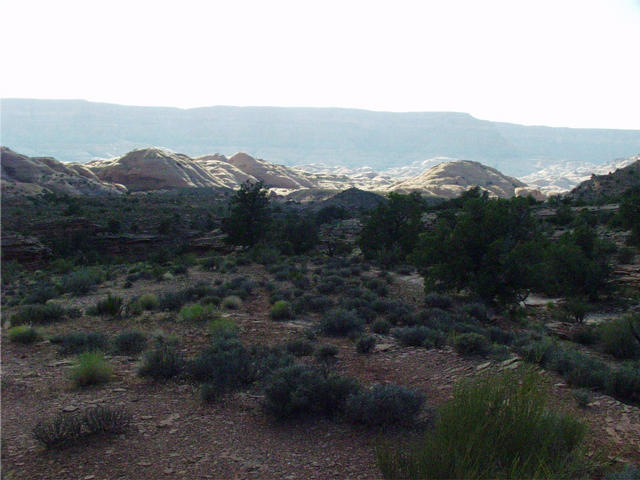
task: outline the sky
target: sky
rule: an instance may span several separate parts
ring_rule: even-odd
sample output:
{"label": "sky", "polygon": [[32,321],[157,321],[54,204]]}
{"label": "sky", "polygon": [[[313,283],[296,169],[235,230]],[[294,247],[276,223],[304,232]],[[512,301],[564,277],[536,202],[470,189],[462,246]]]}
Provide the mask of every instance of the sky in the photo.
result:
{"label": "sky", "polygon": [[69,98],[132,105],[191,107],[218,105],[343,107],[387,111],[464,111],[478,118],[532,125],[640,129],[640,0],[444,0],[440,1],[366,0],[172,1],[0,0],[0,56],[4,70],[0,78],[1,98]]}

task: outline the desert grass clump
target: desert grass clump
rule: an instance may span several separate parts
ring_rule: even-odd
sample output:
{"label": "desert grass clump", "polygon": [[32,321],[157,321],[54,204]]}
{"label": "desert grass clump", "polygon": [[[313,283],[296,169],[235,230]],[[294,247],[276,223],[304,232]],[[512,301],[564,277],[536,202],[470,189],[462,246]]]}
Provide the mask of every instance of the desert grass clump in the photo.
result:
{"label": "desert grass clump", "polygon": [[223,298],[223,299],[221,303],[221,307],[224,309],[229,310],[236,310],[242,307],[242,301],[240,297],[233,295]]}
{"label": "desert grass clump", "polygon": [[394,385],[375,385],[370,388],[359,392],[349,397],[346,402],[345,413],[346,417],[350,422],[372,426],[376,426],[400,424],[407,426],[414,424],[425,399],[424,394],[412,388]]}
{"label": "desert grass clump", "polygon": [[10,328],[8,331],[8,336],[10,341],[14,343],[30,344],[35,342],[39,338],[39,334],[33,327],[25,325],[20,325]]}
{"label": "desert grass clump", "polygon": [[145,353],[138,370],[138,374],[143,377],[147,376],[157,380],[173,378],[183,373],[185,366],[185,361],[177,346],[174,342],[166,340],[162,338],[156,338],[154,347]]}
{"label": "desert grass clump", "polygon": [[178,317],[180,321],[191,323],[204,323],[213,316],[215,309],[212,305],[202,305],[198,303],[185,305],[179,310]]}
{"label": "desert grass clump", "polygon": [[372,352],[376,344],[376,337],[371,335],[367,335],[358,339],[356,343],[356,351],[361,354],[368,354]]}
{"label": "desert grass clump", "polygon": [[121,309],[123,305],[123,299],[118,296],[114,296],[109,293],[105,299],[98,301],[96,305],[88,311],[89,314],[94,315],[106,316],[115,317],[120,315]]}
{"label": "desert grass clump", "polygon": [[232,319],[228,317],[224,316],[216,316],[207,322],[206,329],[207,333],[215,337],[218,336],[234,336],[238,334],[239,328],[236,322]]}
{"label": "desert grass clump", "polygon": [[280,300],[275,302],[270,311],[270,315],[271,319],[276,320],[285,320],[293,318],[293,310],[291,305],[288,301]]}
{"label": "desert grass clump", "polygon": [[559,413],[548,404],[548,395],[541,378],[536,372],[527,370],[523,372],[510,372],[457,384],[453,399],[441,408],[434,428],[421,440],[403,447],[381,446],[376,451],[378,463],[385,478],[572,478],[582,475],[584,466],[580,449],[585,433],[585,426],[569,415]]}
{"label": "desert grass clump", "polygon": [[52,419],[39,421],[34,427],[32,433],[34,438],[48,449],[55,448],[62,448],[70,445],[76,442],[82,437],[83,431],[83,427],[82,420],[78,416],[72,415],[59,414]]}
{"label": "desert grass clump", "polygon": [[323,317],[319,327],[321,332],[330,336],[345,336],[362,331],[364,322],[353,310],[333,309],[326,313]]}
{"label": "desert grass clump", "polygon": [[75,365],[71,368],[71,377],[77,387],[84,387],[94,385],[98,385],[106,383],[111,379],[112,373],[112,369],[104,357],[102,352],[86,352],[79,355],[76,359]]}
{"label": "desert grass clump", "polygon": [[73,414],[59,414],[52,419],[39,421],[35,426],[32,432],[35,439],[49,449],[56,448],[64,448],[93,435],[116,434],[123,433],[129,427],[131,420],[131,414],[123,407],[96,406],[88,409],[82,413],[78,412]]}
{"label": "desert grass clump", "polygon": [[130,424],[131,420],[131,415],[129,411],[122,407],[117,407],[98,406],[87,409],[82,416],[82,421],[90,434],[118,434],[124,432]]}
{"label": "desert grass clump", "polygon": [[114,340],[114,348],[117,353],[130,355],[133,354],[137,354],[143,351],[146,347],[147,339],[145,334],[136,330],[128,330],[119,334]]}
{"label": "desert grass clump", "polygon": [[147,293],[140,296],[137,300],[137,302],[142,310],[148,311],[157,309],[159,305],[159,299],[155,294],[151,293]]}

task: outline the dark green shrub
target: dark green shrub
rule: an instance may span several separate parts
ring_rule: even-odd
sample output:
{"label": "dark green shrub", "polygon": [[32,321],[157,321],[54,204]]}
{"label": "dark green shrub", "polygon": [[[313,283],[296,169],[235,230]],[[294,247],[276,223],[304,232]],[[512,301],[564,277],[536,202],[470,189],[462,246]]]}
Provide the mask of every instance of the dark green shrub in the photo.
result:
{"label": "dark green shrub", "polygon": [[178,291],[176,292],[164,292],[159,296],[158,301],[158,305],[160,310],[169,310],[171,311],[178,310],[191,299],[189,297],[184,291]]}
{"label": "dark green shrub", "polygon": [[212,345],[207,348],[189,364],[188,369],[189,374],[195,381],[208,383],[216,387],[221,392],[229,392],[254,381],[256,374],[252,356],[237,338],[219,337],[214,340]]}
{"label": "dark green shrub", "polygon": [[333,374],[325,375],[320,370],[304,365],[293,365],[283,369],[275,371],[267,381],[265,387],[265,408],[267,412],[282,421],[300,417],[320,415],[333,416],[342,412],[347,397],[358,390],[357,383],[353,380]]}
{"label": "dark green shrub", "polygon": [[465,315],[474,319],[481,322],[486,322],[489,318],[489,311],[486,306],[482,303],[470,303],[464,305],[460,308],[460,312]]}
{"label": "dark green shrub", "polygon": [[356,343],[356,352],[363,354],[367,354],[372,352],[376,344],[376,337],[369,335],[360,338]]}
{"label": "dark green shrub", "polygon": [[200,390],[200,396],[203,402],[209,403],[217,401],[223,397],[225,393],[224,389],[217,385],[213,383],[203,383]]}
{"label": "dark green shrub", "polygon": [[325,344],[318,347],[316,351],[315,357],[319,362],[326,363],[334,361],[339,351],[339,350],[335,345]]}
{"label": "dark green shrub", "polygon": [[612,370],[605,382],[605,391],[614,397],[628,401],[640,401],[640,363],[635,361],[635,364],[629,364],[623,365],[618,368]]}
{"label": "dark green shrub", "polygon": [[504,373],[497,377],[488,377],[459,384],[454,391],[454,398],[441,408],[434,428],[421,440],[404,447],[382,446],[375,452],[384,478],[572,478],[579,475],[584,465],[580,449],[586,428],[572,417],[558,413],[548,403],[549,396],[538,374],[528,371],[523,374],[516,372]]}
{"label": "dark green shrub", "polygon": [[255,380],[262,380],[269,376],[272,372],[289,366],[293,364],[294,358],[284,349],[277,347],[251,346],[249,350],[251,355],[254,367],[254,376]]}
{"label": "dark green shrub", "polygon": [[82,387],[106,383],[110,380],[112,373],[112,369],[105,359],[103,353],[95,351],[90,351],[79,354],[74,365],[71,370],[71,377],[77,387]]}
{"label": "dark green shrub", "polygon": [[10,328],[8,331],[8,336],[10,341],[14,343],[30,344],[34,342],[39,338],[39,334],[34,328],[24,325],[20,325]]}
{"label": "dark green shrub", "polygon": [[76,354],[84,352],[99,351],[106,351],[108,347],[108,339],[102,332],[92,332],[88,333],[82,332],[74,332],[56,338],[54,343],[59,343],[58,352],[63,355]]}
{"label": "dark green shrub", "polygon": [[380,278],[372,278],[365,281],[364,284],[366,287],[376,293],[378,296],[383,297],[387,296],[389,292],[387,282]]}
{"label": "dark green shrub", "polygon": [[627,463],[621,471],[606,475],[604,480],[640,480],[640,467],[628,464]]}
{"label": "dark green shrub", "polygon": [[114,341],[114,347],[117,353],[124,354],[136,354],[142,352],[146,347],[147,339],[144,333],[136,330],[129,330],[119,334]]}
{"label": "dark green shrub", "polygon": [[510,345],[514,342],[515,337],[513,333],[502,329],[499,327],[495,326],[491,327],[487,330],[488,336],[490,341],[502,345]]}
{"label": "dark green shrub", "polygon": [[388,334],[391,328],[391,324],[387,321],[383,319],[378,319],[371,324],[371,328],[372,332],[379,334]]}
{"label": "dark green shrub", "polygon": [[399,424],[412,425],[415,421],[425,398],[422,393],[411,388],[394,385],[375,385],[369,389],[363,390],[351,396],[347,399],[345,410],[346,417],[350,422],[374,426]]}
{"label": "dark green shrub", "polygon": [[145,353],[138,371],[140,376],[148,376],[154,379],[168,379],[179,375],[184,371],[185,362],[177,347],[174,343],[166,341],[162,339],[157,339],[153,349]]}
{"label": "dark green shrub", "polygon": [[91,267],[84,267],[64,276],[61,282],[61,287],[64,292],[69,292],[75,295],[85,295],[92,291],[98,284],[102,282],[104,278],[104,274],[99,268]]}
{"label": "dark green shrub", "polygon": [[79,440],[82,435],[82,421],[78,416],[60,414],[50,420],[38,422],[33,429],[33,434],[34,438],[48,448],[60,448],[68,446]]}
{"label": "dark green shrub", "polygon": [[42,305],[28,305],[21,307],[19,311],[12,316],[10,321],[12,325],[31,324],[39,324],[41,325],[53,323],[62,319],[70,313],[67,310],[58,304],[49,303]]}
{"label": "dark green shrub", "polygon": [[630,247],[622,247],[618,252],[618,262],[621,264],[632,264],[636,253],[634,249]]}
{"label": "dark green shrub", "polygon": [[422,326],[414,326],[408,327],[396,328],[392,330],[392,333],[403,346],[427,346],[425,347],[441,346],[444,342],[444,336],[438,331]]}
{"label": "dark green shrub", "polygon": [[462,355],[482,355],[487,353],[490,348],[490,344],[485,336],[475,333],[463,333],[454,337],[454,347],[456,351]]}
{"label": "dark green shrub", "polygon": [[291,319],[293,316],[293,311],[290,303],[283,300],[281,300],[276,302],[273,306],[270,311],[270,317],[274,320],[282,320]]}
{"label": "dark green shrub", "polygon": [[94,315],[109,316],[114,317],[119,315],[121,311],[123,304],[123,299],[117,296],[113,296],[109,293],[105,299],[99,301],[93,308],[89,309],[89,314]]}
{"label": "dark green shrub", "polygon": [[343,278],[334,274],[323,279],[316,287],[318,292],[322,294],[333,294],[337,292],[345,283]]}
{"label": "dark green shrub", "polygon": [[450,296],[442,294],[432,292],[425,295],[425,305],[429,308],[437,308],[445,310],[451,308],[453,304],[453,300]]}
{"label": "dark green shrub", "polygon": [[286,343],[285,346],[286,351],[297,357],[304,356],[308,356],[313,354],[314,349],[313,345],[310,341],[302,339],[298,339],[296,340],[292,340]]}
{"label": "dark green shrub", "polygon": [[600,336],[596,328],[591,325],[583,325],[573,331],[571,337],[572,341],[584,345],[592,345],[596,344],[599,340]]}
{"label": "dark green shrub", "polygon": [[591,392],[587,389],[581,388],[573,391],[573,396],[577,403],[580,408],[586,408],[591,400]]}
{"label": "dark green shrub", "polygon": [[[640,342],[635,338],[631,323],[635,320],[631,314],[627,316],[601,324],[600,329],[600,340],[603,351],[612,355],[620,359],[634,359],[640,357]],[[640,319],[640,315],[636,315],[636,324]]]}
{"label": "dark green shrub", "polygon": [[292,304],[293,309],[297,314],[308,312],[322,313],[324,312],[333,306],[333,302],[330,298],[323,295],[317,295],[306,293],[294,300]]}
{"label": "dark green shrub", "polygon": [[346,336],[353,333],[362,331],[364,322],[355,312],[342,309],[333,309],[326,313],[323,317],[319,327],[321,332],[330,336]]}
{"label": "dark green shrub", "polygon": [[118,407],[112,408],[104,406],[96,406],[86,410],[82,416],[83,423],[91,434],[118,434],[124,432],[130,424],[131,420],[131,414],[124,407]]}
{"label": "dark green shrub", "polygon": [[42,282],[34,287],[32,291],[27,295],[25,297],[22,302],[24,304],[44,304],[49,300],[58,296],[58,293],[55,285],[49,282]]}

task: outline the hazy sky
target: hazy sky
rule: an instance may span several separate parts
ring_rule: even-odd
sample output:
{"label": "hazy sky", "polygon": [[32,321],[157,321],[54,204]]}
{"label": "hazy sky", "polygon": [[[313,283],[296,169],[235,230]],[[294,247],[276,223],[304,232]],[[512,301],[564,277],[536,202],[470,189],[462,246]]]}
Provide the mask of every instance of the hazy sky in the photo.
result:
{"label": "hazy sky", "polygon": [[395,111],[463,111],[483,119],[558,126],[625,128],[640,129],[640,0],[544,0],[342,1],[240,1],[140,1],[0,0],[2,23],[0,31],[2,70],[0,88],[1,97],[74,98],[135,105],[196,106],[221,105],[329,106]]}

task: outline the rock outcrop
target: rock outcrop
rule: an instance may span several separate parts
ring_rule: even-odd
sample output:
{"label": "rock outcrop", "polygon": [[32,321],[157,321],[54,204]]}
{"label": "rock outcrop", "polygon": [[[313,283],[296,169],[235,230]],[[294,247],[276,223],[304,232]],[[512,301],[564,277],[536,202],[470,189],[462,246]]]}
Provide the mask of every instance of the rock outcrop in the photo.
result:
{"label": "rock outcrop", "polygon": [[580,200],[587,201],[614,199],[630,188],[640,185],[640,154],[630,158],[635,161],[626,167],[618,169],[613,172],[606,175],[594,175],[588,180],[581,183],[568,194],[569,197]]}
{"label": "rock outcrop", "polygon": [[546,200],[547,196],[539,190],[534,188],[524,187],[519,187],[515,189],[515,196],[520,197],[527,197],[531,196],[537,201],[541,202]]}
{"label": "rock outcrop", "polygon": [[390,186],[387,190],[400,193],[417,192],[435,197],[453,198],[459,196],[467,190],[476,186],[486,191],[492,196],[504,198],[514,197],[516,188],[526,187],[525,184],[514,178],[505,175],[495,169],[473,161],[452,161],[439,164],[417,176],[396,183]]}

